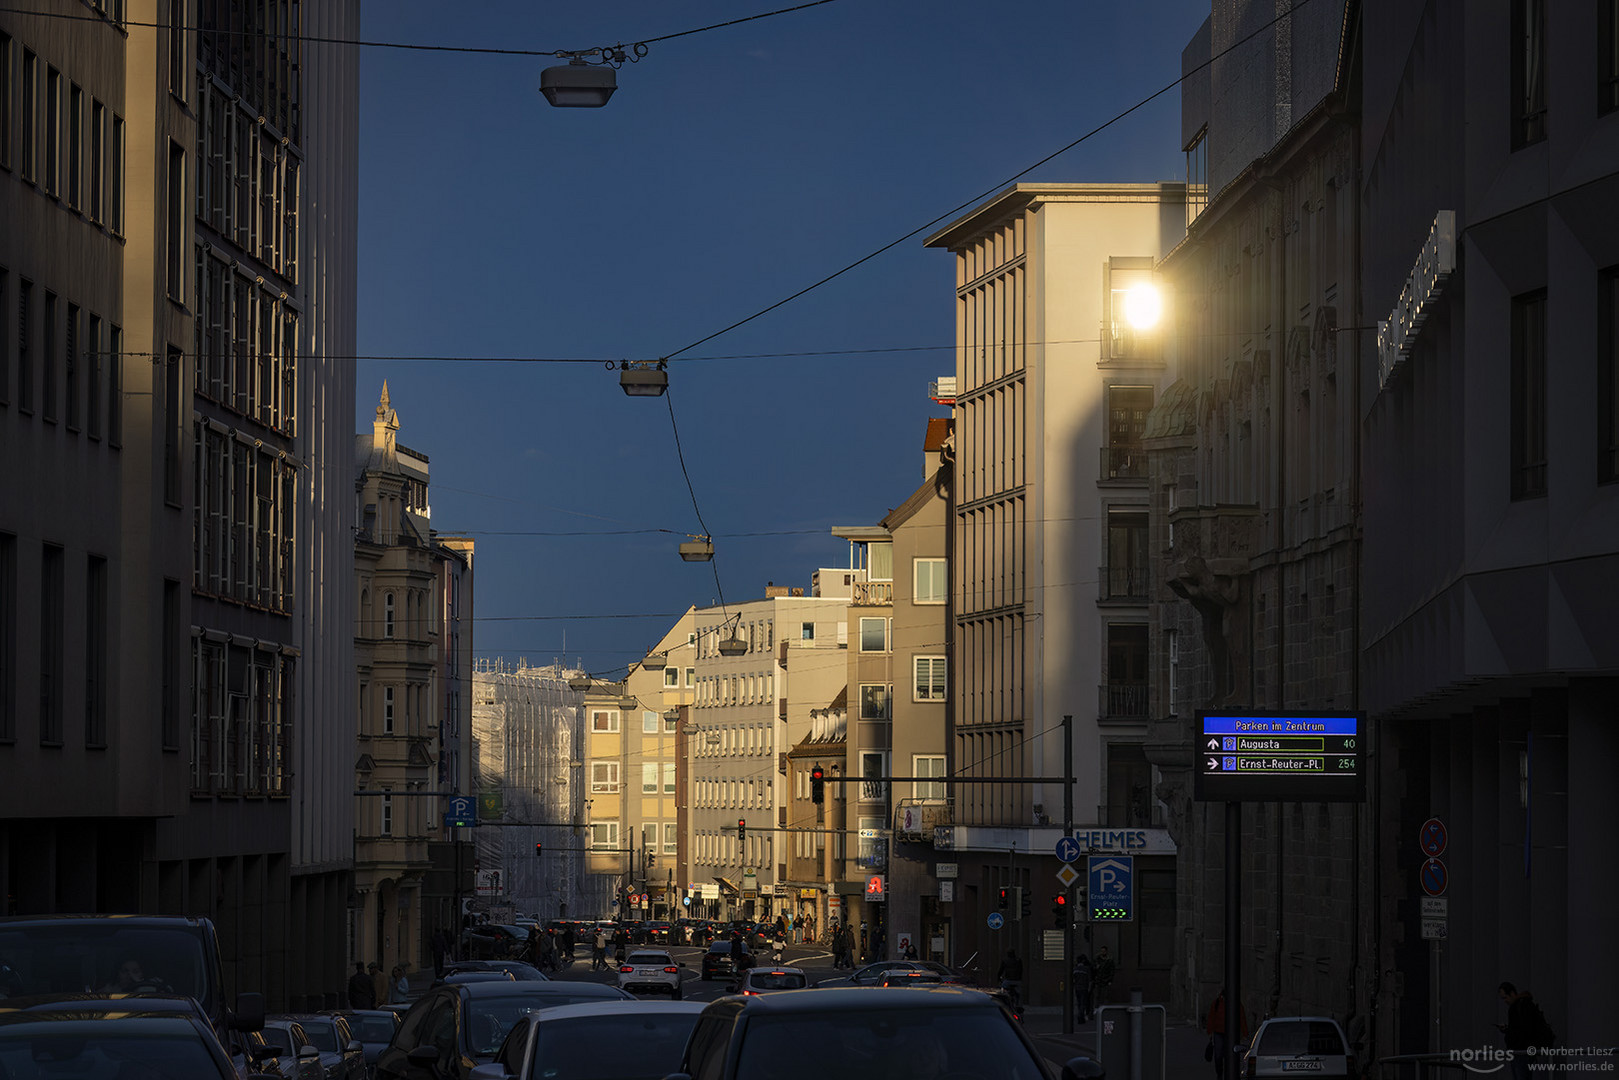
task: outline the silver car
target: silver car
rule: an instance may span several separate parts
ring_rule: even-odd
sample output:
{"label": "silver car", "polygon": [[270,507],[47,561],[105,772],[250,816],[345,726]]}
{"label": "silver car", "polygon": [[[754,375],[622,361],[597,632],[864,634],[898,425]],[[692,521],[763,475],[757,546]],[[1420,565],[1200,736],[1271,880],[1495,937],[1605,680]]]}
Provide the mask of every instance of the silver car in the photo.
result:
{"label": "silver car", "polygon": [[492,1063],[480,1065],[472,1071],[470,1080],[499,1080],[553,1076],[632,1076],[661,1077],[678,1068],[686,1042],[705,1006],[700,1002],[603,1001],[542,1009],[521,1018],[509,1033]]}
{"label": "silver car", "polygon": [[681,966],[669,953],[659,950],[637,949],[628,954],[624,963],[619,966],[618,981],[619,988],[631,993],[642,992],[668,993],[672,1000],[681,1000],[683,996],[681,985]]}
{"label": "silver car", "polygon": [[1300,1076],[1345,1077],[1354,1075],[1354,1063],[1343,1031],[1334,1019],[1323,1017],[1276,1017],[1265,1021],[1260,1025],[1243,1059],[1242,1075],[1246,1077],[1295,1077]]}

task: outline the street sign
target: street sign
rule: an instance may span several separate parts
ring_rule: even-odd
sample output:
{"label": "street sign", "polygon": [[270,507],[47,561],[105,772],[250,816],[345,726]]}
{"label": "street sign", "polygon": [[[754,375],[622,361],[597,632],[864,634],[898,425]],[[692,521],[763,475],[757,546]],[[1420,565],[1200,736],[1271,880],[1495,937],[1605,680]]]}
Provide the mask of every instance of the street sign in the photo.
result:
{"label": "street sign", "polygon": [[692,903],[692,897],[688,895],[682,898],[682,902],[683,906],[689,907]]}
{"label": "street sign", "polygon": [[1045,930],[1042,934],[1042,959],[1061,961],[1065,959],[1065,943],[1066,933],[1062,930]]}
{"label": "street sign", "polygon": [[1000,930],[1004,924],[1004,917],[997,911],[988,913],[987,920],[987,924],[990,930]]}
{"label": "street sign", "polygon": [[1072,866],[1066,864],[1057,871],[1055,875],[1064,888],[1071,888],[1080,876],[1078,872],[1074,870]]}
{"label": "street sign", "polygon": [[1091,921],[1120,922],[1133,920],[1133,856],[1096,855],[1088,857],[1087,892],[1089,917]]}
{"label": "street sign", "polygon": [[1077,840],[1072,837],[1063,837],[1058,840],[1055,846],[1056,857],[1065,864],[1073,862],[1077,860],[1082,850]]}
{"label": "street sign", "polygon": [[936,864],[935,873],[936,878],[941,879],[955,879],[958,875],[958,864],[954,862],[941,862]]}
{"label": "street sign", "polygon": [[865,899],[869,902],[880,902],[886,900],[886,886],[885,875],[870,875],[867,880],[865,891]]}
{"label": "street sign", "polygon": [[1423,918],[1421,922],[1421,940],[1446,940],[1448,936],[1448,920],[1442,918],[1436,919]]}
{"label": "street sign", "polygon": [[1351,712],[1256,712],[1244,711],[1199,711],[1196,744],[1195,799],[1206,801],[1247,801],[1360,802],[1366,800],[1364,714]]}
{"label": "street sign", "polygon": [[1430,818],[1422,826],[1419,835],[1419,842],[1423,852],[1431,858],[1436,858],[1444,853],[1448,844],[1448,834],[1446,828],[1441,820],[1437,818]]}
{"label": "street sign", "polygon": [[447,797],[444,815],[444,827],[449,828],[476,827],[477,823],[476,801],[472,796],[459,795]]}
{"label": "street sign", "polygon": [[1420,898],[1420,911],[1423,918],[1443,918],[1448,917],[1448,898],[1440,897],[1425,896]]}
{"label": "street sign", "polygon": [[946,880],[939,883],[938,901],[942,903],[950,903],[954,901],[953,890],[955,882],[952,880]]}
{"label": "street sign", "polygon": [[1433,897],[1443,896],[1448,884],[1448,869],[1442,860],[1435,858],[1431,858],[1424,863],[1420,871],[1420,881],[1424,892]]}

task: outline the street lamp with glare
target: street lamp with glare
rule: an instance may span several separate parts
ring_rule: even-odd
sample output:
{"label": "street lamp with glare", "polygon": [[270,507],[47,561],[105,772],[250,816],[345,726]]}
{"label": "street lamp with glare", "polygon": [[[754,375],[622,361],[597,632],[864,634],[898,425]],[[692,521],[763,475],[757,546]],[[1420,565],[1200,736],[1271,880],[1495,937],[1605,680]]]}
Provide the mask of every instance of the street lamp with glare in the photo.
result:
{"label": "street lamp with glare", "polygon": [[581,57],[576,56],[566,65],[547,68],[541,72],[540,90],[552,107],[603,107],[616,89],[616,73],[612,67],[603,65],[590,65]]}
{"label": "street lamp with glare", "polygon": [[583,692],[589,690],[592,681],[588,675],[581,673],[570,677],[567,681],[570,690],[578,692]]}
{"label": "street lamp with glare", "polygon": [[747,643],[733,635],[721,640],[718,645],[718,650],[722,656],[731,657],[743,655],[748,651]]}

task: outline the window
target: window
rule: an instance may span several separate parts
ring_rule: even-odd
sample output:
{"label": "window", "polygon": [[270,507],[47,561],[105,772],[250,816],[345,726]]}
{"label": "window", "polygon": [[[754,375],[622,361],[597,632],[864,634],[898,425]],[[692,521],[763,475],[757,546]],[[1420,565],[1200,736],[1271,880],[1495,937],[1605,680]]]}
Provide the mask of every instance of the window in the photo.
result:
{"label": "window", "polygon": [[662,767],[662,782],[664,794],[674,794],[676,790],[676,762],[663,762]]}
{"label": "window", "polygon": [[0,168],[10,169],[12,163],[11,142],[12,91],[12,38],[7,34],[0,32]]}
{"label": "window", "polygon": [[44,299],[42,366],[41,380],[42,386],[42,419],[55,423],[57,417],[57,381],[58,319],[57,315],[58,297],[47,290]]}
{"label": "window", "polygon": [[382,733],[386,735],[394,734],[395,728],[395,687],[388,686],[383,688],[383,704]]}
{"label": "window", "polygon": [[671,735],[677,731],[678,721],[678,716],[673,716],[665,715],[663,718],[663,731]]}
{"label": "window", "polygon": [[78,86],[70,83],[68,97],[66,161],[66,195],[69,206],[75,209],[81,208],[83,167],[82,160],[83,132],[83,92]]}
{"label": "window", "polygon": [[103,334],[101,317],[91,314],[88,320],[88,332],[84,349],[87,373],[87,433],[91,439],[100,439],[102,432],[103,399],[105,358],[103,354]]}
{"label": "window", "polygon": [[592,848],[599,850],[617,850],[619,846],[619,823],[615,821],[603,821],[601,822],[592,822],[590,826]]}
{"label": "window", "polygon": [[170,300],[184,304],[185,292],[184,266],[189,253],[186,248],[186,228],[189,209],[185,193],[186,170],[184,149],[177,143],[171,142],[168,157],[166,216],[166,292]]}
{"label": "window", "polygon": [[1208,202],[1208,125],[1204,124],[1185,148],[1186,168],[1186,221],[1188,225],[1202,212]]}
{"label": "window", "polygon": [[43,547],[40,586],[40,620],[38,645],[40,654],[39,708],[40,742],[47,745],[61,745],[64,702],[63,676],[65,645],[65,559],[62,547],[47,544]]}
{"label": "window", "polygon": [[642,777],[641,790],[642,794],[658,794],[660,763],[655,761],[642,762]]}
{"label": "window", "polygon": [[663,822],[662,827],[662,853],[666,855],[676,855],[678,850],[678,830],[676,822]]}
{"label": "window", "polygon": [[1147,540],[1148,534],[1148,519],[1146,513],[1135,509],[1126,510],[1110,508],[1107,517],[1108,562],[1104,574],[1102,598],[1106,600],[1126,600],[1145,602],[1148,594],[1147,584],[1149,568]]}
{"label": "window", "polygon": [[1546,102],[1545,71],[1546,49],[1544,0],[1512,0],[1511,27],[1512,148],[1517,149],[1542,141],[1546,136]]}
{"label": "window", "polygon": [[18,582],[15,535],[0,532],[0,743],[13,742],[16,737],[17,644],[18,634],[16,623]]}
{"label": "window", "polygon": [[591,731],[601,733],[617,733],[620,729],[620,716],[617,710],[593,710],[591,714]]}
{"label": "window", "polygon": [[[1619,267],[1604,270],[1599,277],[1598,309],[1599,330],[1597,386],[1598,430],[1598,481],[1604,483],[1619,481],[1619,323]],[[1613,6],[1619,6],[1619,0],[1614,0]]]}
{"label": "window", "polygon": [[620,789],[620,770],[619,762],[607,760],[593,760],[591,764],[591,792],[596,793],[617,793]]}
{"label": "window", "polygon": [[1619,0],[1599,0],[1597,45],[1598,49],[1598,114],[1602,115],[1619,109]]}
{"label": "window", "polygon": [[109,329],[108,356],[108,446],[121,447],[122,419],[122,329],[114,324]]}
{"label": "window", "polygon": [[37,58],[31,51],[24,49],[22,56],[21,79],[21,127],[20,131],[21,153],[21,171],[23,180],[32,183],[36,181],[37,171],[37,78]]}
{"label": "window", "polygon": [[396,607],[395,594],[390,591],[384,594],[384,605],[383,638],[388,639],[393,638],[395,633],[395,621]]}
{"label": "window", "polygon": [[31,413],[33,409],[34,366],[31,349],[30,320],[33,296],[33,284],[25,279],[19,279],[19,293],[17,317],[17,406],[20,412]]}
{"label": "window", "polygon": [[914,690],[913,701],[943,701],[945,697],[946,661],[944,657],[931,657],[919,656],[914,658]]}
{"label": "window", "polygon": [[1515,500],[1543,497],[1547,489],[1546,320],[1546,294],[1543,290],[1513,298],[1511,316],[1510,460],[1511,474],[1511,497]]}
{"label": "window", "polygon": [[379,835],[384,836],[391,836],[393,832],[393,798],[386,788],[380,799],[381,806]]}
{"label": "window", "polygon": [[101,102],[93,100],[91,110],[90,135],[89,188],[87,210],[91,220],[103,223],[106,219],[106,208],[104,202],[105,130],[106,124],[105,107]]}
{"label": "window", "polygon": [[170,93],[181,100],[185,100],[188,81],[186,59],[186,0],[170,0],[168,16],[168,72]]}
{"label": "window", "polygon": [[860,652],[887,652],[887,620],[883,618],[863,618],[859,620]]}
{"label": "window", "polygon": [[811,641],[815,640],[815,626],[813,622],[805,622],[801,624],[801,640],[807,641]]}
{"label": "window", "polygon": [[[861,751],[860,756],[860,775],[864,778],[860,786],[860,799],[868,801],[884,801],[886,782],[882,779],[887,773],[887,751]],[[871,828],[862,820],[861,828]]]}
{"label": "window", "polygon": [[164,432],[164,497],[169,506],[181,506],[181,450],[180,443],[183,433],[184,416],[189,410],[181,395],[182,385],[181,373],[183,360],[180,348],[169,346],[164,370],[165,386],[163,426]]}
{"label": "window", "polygon": [[861,684],[859,688],[860,700],[860,719],[885,721],[892,719],[892,688],[886,684]]}
{"label": "window", "polygon": [[[10,403],[10,380],[11,366],[10,359],[11,339],[6,331],[5,316],[5,303],[9,278],[6,270],[0,266],[0,406]],[[4,112],[0,110],[0,128],[5,127]],[[3,43],[0,43],[0,55],[3,55]]]}
{"label": "window", "polygon": [[666,664],[663,673],[663,684],[665,688],[678,688],[680,681],[681,671],[678,667]]}
{"label": "window", "polygon": [[913,559],[914,586],[913,602],[917,604],[944,604],[947,598],[947,564],[945,559],[923,558]]}
{"label": "window", "polygon": [[1103,451],[1103,469],[1101,478],[1105,480],[1140,479],[1146,476],[1146,456],[1140,446],[1147,418],[1153,403],[1153,389],[1147,386],[1109,386],[1107,390],[1108,444]]}
{"label": "window", "polygon": [[652,711],[643,711],[642,715],[643,723],[643,733],[650,733],[655,734],[660,731],[660,714]]}
{"label": "window", "polygon": [[107,223],[113,234],[122,235],[124,220],[124,120],[115,114],[112,121],[112,130],[108,150],[107,173],[108,198],[107,211]]}
{"label": "window", "polygon": [[79,306],[69,303],[66,308],[64,367],[66,408],[65,412],[67,428],[75,432],[80,429],[82,422],[79,380],[79,351],[81,311]]}
{"label": "window", "polygon": [[1147,715],[1147,695],[1148,629],[1145,624],[1118,623],[1107,626],[1107,680],[1103,703],[1104,717],[1119,719],[1144,719]]}
{"label": "window", "polygon": [[[922,777],[945,777],[945,759],[943,755],[918,755],[913,757],[913,776]],[[914,788],[914,797],[922,799],[945,800],[947,787],[943,782],[938,783],[915,783]]]}
{"label": "window", "polygon": [[871,542],[868,546],[868,558],[867,581],[893,581],[893,544],[889,540],[880,542]]}
{"label": "window", "polygon": [[85,605],[85,647],[84,696],[85,742],[87,747],[104,747],[107,741],[108,607],[108,564],[105,558],[92,555],[88,557]]}
{"label": "window", "polygon": [[686,667],[684,677],[684,686],[687,688],[693,688],[695,685],[695,667]]}
{"label": "window", "polygon": [[1178,689],[1179,680],[1178,675],[1178,638],[1176,630],[1166,630],[1166,636],[1168,715],[1177,717],[1179,704]]}
{"label": "window", "polygon": [[44,148],[44,188],[46,193],[54,197],[59,195],[59,188],[61,104],[61,80],[59,72],[52,67],[47,66],[45,90]]}

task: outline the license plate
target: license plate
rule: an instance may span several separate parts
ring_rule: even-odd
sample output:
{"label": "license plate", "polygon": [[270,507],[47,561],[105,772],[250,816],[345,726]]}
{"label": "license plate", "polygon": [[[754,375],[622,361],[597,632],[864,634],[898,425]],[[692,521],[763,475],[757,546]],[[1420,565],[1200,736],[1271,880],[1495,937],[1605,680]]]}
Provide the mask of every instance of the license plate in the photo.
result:
{"label": "license plate", "polygon": [[1322,1071],[1324,1067],[1323,1061],[1286,1061],[1282,1063],[1282,1071]]}

